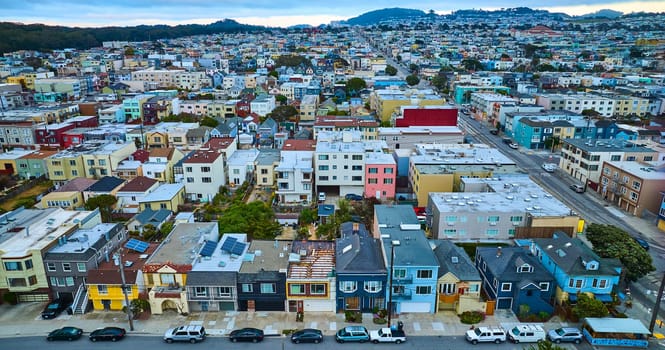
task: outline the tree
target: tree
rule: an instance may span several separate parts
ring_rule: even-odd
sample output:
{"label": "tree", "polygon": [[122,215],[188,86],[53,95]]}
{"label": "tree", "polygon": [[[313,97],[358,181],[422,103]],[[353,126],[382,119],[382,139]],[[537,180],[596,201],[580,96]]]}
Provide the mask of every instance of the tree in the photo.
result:
{"label": "tree", "polygon": [[200,121],[200,125],[202,126],[206,126],[214,128],[218,126],[219,122],[213,118],[206,116]]}
{"label": "tree", "polygon": [[554,344],[550,341],[548,340],[544,340],[546,341],[540,341],[536,344],[535,345],[531,345],[525,350],[565,350],[565,348],[559,346]]}
{"label": "tree", "polygon": [[281,228],[279,224],[275,219],[274,213],[272,209],[267,203],[260,201],[255,201],[248,203],[238,201],[230,205],[226,210],[218,222],[220,233],[239,232],[245,233],[252,239],[274,239],[279,232]]}
{"label": "tree", "polygon": [[111,216],[113,209],[113,207],[117,201],[117,197],[110,195],[103,194],[105,195],[101,195],[89,198],[86,202],[84,206],[86,210],[90,210],[99,209],[101,216],[102,222],[106,223],[111,222]]}
{"label": "tree", "polygon": [[447,88],[448,84],[448,80],[446,76],[442,74],[441,74],[434,76],[431,80],[431,84],[439,90],[443,90]]}
{"label": "tree", "polygon": [[623,265],[625,270],[625,277],[630,281],[634,281],[655,270],[655,268],[652,263],[652,257],[626,232],[614,226],[593,223],[588,226],[586,236],[593,246],[593,251],[603,258],[612,258],[619,259]]}
{"label": "tree", "polygon": [[279,73],[275,70],[273,70],[268,73],[268,76],[271,76],[275,78],[279,78]]}
{"label": "tree", "polygon": [[314,209],[306,208],[301,211],[301,212],[298,219],[300,225],[308,225],[313,223],[317,221],[318,219],[318,214],[316,210]]}
{"label": "tree", "polygon": [[284,106],[276,106],[273,110],[269,115],[271,117],[277,122],[283,122],[288,121],[299,113],[294,107],[289,105]]}
{"label": "tree", "polygon": [[346,82],[346,90],[348,95],[351,96],[357,96],[361,90],[365,89],[366,87],[366,83],[364,79],[355,77],[350,79]]}
{"label": "tree", "polygon": [[572,312],[579,318],[592,317],[603,317],[608,316],[609,312],[607,308],[603,302],[592,297],[591,297],[585,293],[577,293],[577,304],[572,308]]}
{"label": "tree", "polygon": [[413,75],[409,75],[405,78],[406,82],[409,86],[414,86],[419,84],[420,80],[417,76],[412,74]]}
{"label": "tree", "polygon": [[279,94],[275,96],[276,101],[279,102],[280,105],[284,105],[287,104],[288,100],[288,98],[286,96]]}
{"label": "tree", "polygon": [[478,71],[483,69],[483,65],[476,59],[466,59],[462,61],[462,63],[463,67],[467,70],[472,71]]}
{"label": "tree", "polygon": [[409,64],[409,71],[413,73],[417,73],[419,69],[419,66],[413,63]]}
{"label": "tree", "polygon": [[133,56],[135,53],[135,51],[133,47],[128,46],[128,47],[125,48],[124,53],[125,56]]}
{"label": "tree", "polygon": [[397,70],[394,66],[390,65],[387,65],[385,69],[385,73],[391,76],[395,76],[396,75],[398,71]]}

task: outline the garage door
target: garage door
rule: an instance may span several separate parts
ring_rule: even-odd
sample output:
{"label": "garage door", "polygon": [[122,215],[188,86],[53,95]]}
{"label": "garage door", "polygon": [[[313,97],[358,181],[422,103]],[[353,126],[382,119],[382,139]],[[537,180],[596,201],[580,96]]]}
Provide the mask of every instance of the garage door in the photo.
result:
{"label": "garage door", "polygon": [[497,298],[497,309],[510,309],[512,305],[512,298]]}
{"label": "garage door", "polygon": [[399,312],[402,313],[410,312],[417,313],[429,313],[430,311],[430,307],[431,307],[430,303],[421,303],[411,302],[407,302],[405,303],[401,303]]}
{"label": "garage door", "polygon": [[334,306],[334,302],[330,300],[325,300],[319,301],[314,300],[310,301],[304,301],[304,311],[309,312],[335,312]]}

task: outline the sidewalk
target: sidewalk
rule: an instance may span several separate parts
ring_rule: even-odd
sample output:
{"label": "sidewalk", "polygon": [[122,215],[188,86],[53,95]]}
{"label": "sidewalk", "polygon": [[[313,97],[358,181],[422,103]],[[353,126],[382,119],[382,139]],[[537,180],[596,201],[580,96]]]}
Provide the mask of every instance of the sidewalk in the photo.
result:
{"label": "sidewalk", "polygon": [[[305,313],[304,322],[295,322],[296,313],[280,312],[216,312],[196,313],[186,316],[170,313],[162,315],[152,315],[148,320],[134,320],[134,331],[129,331],[129,325],[125,314],[118,312],[93,312],[82,315],[68,315],[64,314],[53,320],[43,320],[39,317],[43,303],[31,303],[14,306],[0,305],[0,337],[29,336],[44,336],[50,331],[65,326],[75,326],[83,329],[86,333],[105,326],[117,326],[127,329],[130,334],[162,336],[166,329],[187,324],[204,326],[210,336],[225,336],[234,329],[245,327],[261,328],[267,336],[282,336],[284,330],[315,328],[322,330],[325,335],[334,335],[338,329],[350,325],[362,325],[371,330],[386,326],[372,323],[372,314],[363,314],[363,324],[352,324],[344,321],[344,314],[327,313]],[[402,320],[407,335],[455,335],[462,336],[471,326],[461,323],[453,311],[445,311],[437,314],[403,314],[393,318],[393,325]],[[475,325],[476,327],[486,325],[507,327],[519,322],[512,312],[498,309],[496,314]],[[543,325],[547,330],[568,325],[555,318]]]}

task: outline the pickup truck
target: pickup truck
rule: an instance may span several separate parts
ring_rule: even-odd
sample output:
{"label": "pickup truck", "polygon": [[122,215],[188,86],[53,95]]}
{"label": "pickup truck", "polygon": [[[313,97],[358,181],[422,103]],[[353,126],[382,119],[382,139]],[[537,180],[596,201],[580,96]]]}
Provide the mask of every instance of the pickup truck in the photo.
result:
{"label": "pickup truck", "polygon": [[388,328],[382,328],[378,330],[374,330],[370,332],[370,339],[373,343],[378,344],[376,343],[392,342],[398,344],[406,341],[405,331]]}

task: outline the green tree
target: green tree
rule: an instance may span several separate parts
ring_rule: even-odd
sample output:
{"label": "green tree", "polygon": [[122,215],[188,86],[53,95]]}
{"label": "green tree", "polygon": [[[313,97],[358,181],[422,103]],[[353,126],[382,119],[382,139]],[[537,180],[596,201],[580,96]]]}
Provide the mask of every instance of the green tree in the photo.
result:
{"label": "green tree", "polygon": [[418,77],[418,76],[411,74],[413,75],[409,75],[405,78],[406,82],[409,86],[414,86],[419,84],[420,80]]}
{"label": "green tree", "polygon": [[271,76],[275,78],[279,78],[279,74],[278,71],[274,70],[273,70],[268,73],[268,76]]}
{"label": "green tree", "polygon": [[157,240],[161,237],[160,236],[159,232],[154,225],[150,224],[145,224],[147,225],[144,225],[142,230],[141,233],[141,237],[146,240],[149,241]]}
{"label": "green tree", "polygon": [[135,51],[133,47],[129,47],[129,46],[125,48],[124,53],[125,56],[133,56],[135,53]]}
{"label": "green tree", "polygon": [[200,125],[202,126],[206,126],[214,128],[218,126],[219,122],[213,118],[206,116],[200,121]]}
{"label": "green tree", "polygon": [[465,59],[461,62],[463,67],[467,70],[472,71],[478,71],[483,69],[483,65],[476,59]]}
{"label": "green tree", "polygon": [[419,68],[419,66],[413,63],[409,64],[409,71],[414,74],[418,72]]}
{"label": "green tree", "polygon": [[288,98],[286,96],[279,94],[275,96],[276,102],[280,103],[278,104],[281,105],[286,105],[288,101]]}
{"label": "green tree", "polygon": [[539,341],[537,344],[533,345],[528,346],[530,347],[524,348],[527,350],[564,350],[566,349],[562,347],[554,344],[550,341],[548,340],[544,340],[546,341]]}
{"label": "green tree", "polygon": [[365,89],[366,87],[366,83],[364,79],[355,77],[350,79],[346,82],[346,90],[348,95],[351,96],[357,96],[361,90]]}
{"label": "green tree", "polygon": [[589,225],[586,232],[587,239],[592,243],[594,251],[601,257],[619,259],[623,265],[625,270],[625,277],[630,281],[634,281],[655,270],[652,261],[652,257],[626,232],[614,226],[593,223]]}
{"label": "green tree", "polygon": [[609,313],[608,309],[603,302],[592,297],[591,297],[585,293],[577,293],[577,304],[572,308],[572,312],[579,318],[592,317],[606,317]]}
{"label": "green tree", "polygon": [[281,229],[280,225],[275,219],[274,213],[272,209],[267,203],[260,201],[255,201],[248,203],[237,201],[230,205],[226,210],[218,222],[220,233],[239,232],[245,233],[252,239],[274,239]]}
{"label": "green tree", "polygon": [[318,219],[318,214],[316,210],[314,209],[306,208],[301,211],[301,212],[298,219],[300,225],[308,225],[313,223],[317,221]]}
{"label": "green tree", "polygon": [[282,106],[276,106],[273,110],[269,115],[271,117],[277,122],[282,122],[289,121],[291,118],[296,116],[299,112],[293,106],[287,105]]}
{"label": "green tree", "polygon": [[448,84],[448,80],[446,76],[442,74],[441,74],[434,76],[431,80],[431,84],[439,90],[443,90],[447,88]]}
{"label": "green tree", "polygon": [[117,203],[117,198],[111,195],[101,195],[89,198],[86,202],[84,206],[86,210],[93,210],[98,208],[100,212],[101,216],[102,222],[108,223],[111,222],[113,207]]}
{"label": "green tree", "polygon": [[391,76],[395,76],[398,72],[397,68],[391,65],[387,65],[385,69],[385,73]]}
{"label": "green tree", "polygon": [[161,227],[159,229],[161,237],[166,237],[172,230],[174,226],[174,222],[170,221],[166,221],[168,222],[163,223]]}

